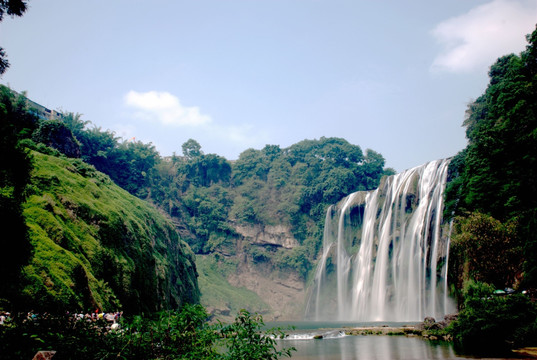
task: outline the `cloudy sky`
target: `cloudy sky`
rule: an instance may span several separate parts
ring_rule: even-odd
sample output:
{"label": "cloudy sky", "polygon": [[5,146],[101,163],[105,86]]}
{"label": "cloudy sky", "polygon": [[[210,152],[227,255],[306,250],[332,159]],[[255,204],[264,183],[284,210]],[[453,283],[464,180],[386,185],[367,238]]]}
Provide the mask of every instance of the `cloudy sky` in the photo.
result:
{"label": "cloudy sky", "polygon": [[83,0],[30,0],[28,12],[21,18],[5,18],[0,25],[0,44],[7,52],[11,67],[0,80],[16,91],[26,91],[30,98],[51,109],[80,113],[96,126],[114,131],[119,137],[153,143],[162,155],[181,154],[181,145],[190,138],[197,139],[205,153],[216,153],[232,160],[248,148],[260,149],[269,143],[287,147],[301,140],[335,136],[381,153],[389,166],[399,171],[436,159],[454,155],[466,145],[462,124],[467,104],[483,93],[488,82],[487,69],[500,56],[525,50],[525,35],[533,31],[537,22],[537,0],[406,0],[203,0],[195,1]]}

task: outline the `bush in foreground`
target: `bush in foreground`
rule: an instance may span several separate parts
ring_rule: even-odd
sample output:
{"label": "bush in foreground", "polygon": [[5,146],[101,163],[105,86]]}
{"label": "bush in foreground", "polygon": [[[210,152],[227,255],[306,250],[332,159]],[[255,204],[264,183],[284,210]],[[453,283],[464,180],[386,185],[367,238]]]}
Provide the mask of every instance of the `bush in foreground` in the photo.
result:
{"label": "bush in foreground", "polygon": [[530,300],[528,296],[519,293],[510,295],[495,295],[493,286],[483,283],[469,281],[464,288],[464,303],[457,320],[452,323],[450,331],[453,335],[455,343],[466,352],[480,353],[495,352],[525,346],[537,346],[537,308]]}
{"label": "bush in foreground", "polygon": [[41,316],[35,319],[29,319],[25,316],[15,316],[0,327],[0,351],[3,359],[30,359],[38,350],[56,350],[54,360],[71,359],[83,360],[88,359],[227,359],[278,359],[284,356],[290,357],[293,348],[278,350],[275,338],[281,334],[278,330],[262,331],[263,321],[260,315],[253,315],[245,310],[241,310],[232,324],[211,324],[207,323],[208,315],[201,305],[186,305],[180,312],[174,311],[161,313],[153,318],[136,316],[131,319],[120,319],[121,325],[120,330],[110,330],[110,324],[103,320],[91,321],[83,319],[76,319],[72,316]]}

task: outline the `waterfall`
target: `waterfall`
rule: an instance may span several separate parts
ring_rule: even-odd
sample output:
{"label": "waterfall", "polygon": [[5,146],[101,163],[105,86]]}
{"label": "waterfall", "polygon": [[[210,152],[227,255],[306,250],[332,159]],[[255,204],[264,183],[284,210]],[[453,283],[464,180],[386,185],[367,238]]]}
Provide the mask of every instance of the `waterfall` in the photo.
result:
{"label": "waterfall", "polygon": [[353,193],[328,209],[325,221],[322,256],[318,263],[306,310],[306,317],[321,320],[333,319],[359,321],[422,321],[427,315],[438,319],[455,309],[448,295],[447,276],[449,241],[449,227],[442,224],[443,198],[449,160],[437,160],[384,179],[379,188],[373,191]]}

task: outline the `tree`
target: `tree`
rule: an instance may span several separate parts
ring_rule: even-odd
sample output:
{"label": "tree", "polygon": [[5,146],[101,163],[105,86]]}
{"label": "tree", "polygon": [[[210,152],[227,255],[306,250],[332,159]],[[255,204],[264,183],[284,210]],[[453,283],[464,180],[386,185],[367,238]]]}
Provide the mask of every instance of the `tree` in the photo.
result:
{"label": "tree", "polygon": [[[12,17],[17,16],[22,16],[24,12],[25,12],[27,8],[26,1],[18,0],[0,0],[0,20],[2,22],[4,14],[6,14]],[[3,48],[0,46],[0,76],[6,71],[9,66],[9,62],[8,62],[6,54]]]}
{"label": "tree", "polygon": [[450,331],[453,335],[455,343],[466,352],[478,353],[482,355],[496,354],[514,347],[534,346],[537,333],[537,309],[527,296],[523,294],[514,294],[507,296],[493,295],[494,288],[486,283],[468,281],[464,288],[464,303],[456,321],[451,324]]}
{"label": "tree", "polygon": [[226,159],[215,154],[209,154],[205,155],[201,154],[190,158],[183,164],[179,171],[183,171],[189,183],[188,185],[207,187],[213,184],[222,183],[229,183],[231,175],[231,165]]}
{"label": "tree", "polygon": [[450,167],[450,172],[455,175],[446,190],[448,217],[453,213],[459,215],[474,212],[490,215],[502,223],[516,221],[518,237],[524,240],[525,273],[523,286],[537,287],[537,188],[536,184],[537,172],[537,85],[537,28],[532,34],[527,36],[528,46],[520,55],[512,54],[500,57],[491,67],[489,73],[490,81],[485,93],[468,106],[464,123],[468,140],[468,146],[454,158]]}
{"label": "tree", "polygon": [[457,278],[471,278],[494,285],[499,288],[514,287],[522,272],[522,245],[516,234],[516,223],[513,221],[503,224],[490,216],[478,213],[473,213],[466,217],[456,219],[452,240],[453,263],[458,267],[457,272],[469,272]]}
{"label": "tree", "polygon": [[11,306],[16,307],[18,303],[17,298],[19,291],[18,287],[21,267],[26,264],[31,254],[31,248],[29,240],[27,227],[22,212],[22,205],[26,197],[26,187],[30,180],[30,172],[32,168],[31,158],[25,149],[19,145],[19,136],[21,132],[17,126],[17,99],[3,87],[0,99],[0,151],[1,155],[0,160],[0,227],[10,232],[0,238],[0,247],[5,255],[0,263],[0,299],[11,301]]}
{"label": "tree", "polygon": [[241,310],[231,325],[224,327],[221,331],[226,341],[227,349],[224,359],[259,360],[265,359],[276,360],[284,356],[290,357],[295,348],[288,348],[281,350],[277,350],[276,338],[284,334],[280,331],[276,330],[269,330],[266,334],[262,330],[264,323],[261,315],[257,314],[252,314],[245,310]]}
{"label": "tree", "polygon": [[6,86],[0,84],[0,103],[5,111],[2,115],[7,123],[12,127],[13,135],[20,140],[25,138],[29,138],[39,125],[39,120],[36,114],[29,110],[27,100],[24,92],[21,94],[17,94]]}
{"label": "tree", "polygon": [[49,147],[54,148],[69,157],[77,158],[80,157],[80,144],[73,135],[73,134],[66,124],[57,120],[49,120],[45,121],[42,121],[32,136],[33,140],[37,143],[42,143]]}
{"label": "tree", "polygon": [[201,150],[201,146],[197,141],[193,139],[188,139],[182,146],[183,155],[187,158],[190,159],[197,157],[203,154]]}
{"label": "tree", "polygon": [[68,113],[64,113],[62,119],[61,117],[61,121],[67,125],[73,133],[76,137],[83,132],[87,125],[88,125],[92,122],[86,120],[82,120],[82,114],[69,112]]}

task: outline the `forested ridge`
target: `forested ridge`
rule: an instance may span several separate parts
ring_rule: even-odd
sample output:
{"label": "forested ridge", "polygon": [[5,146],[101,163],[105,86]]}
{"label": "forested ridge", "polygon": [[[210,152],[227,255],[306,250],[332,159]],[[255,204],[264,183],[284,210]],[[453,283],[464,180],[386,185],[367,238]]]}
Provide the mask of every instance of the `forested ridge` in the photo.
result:
{"label": "forested ridge", "polygon": [[[48,158],[63,158],[65,162],[60,167],[75,167],[87,176],[101,178],[100,172],[108,175],[111,181],[141,199],[148,201],[172,218],[179,236],[198,254],[212,255],[211,259],[231,273],[236,265],[233,258],[237,253],[237,241],[241,239],[236,226],[261,226],[284,225],[299,243],[291,249],[284,249],[280,246],[242,245],[241,250],[252,264],[265,264],[275,269],[295,271],[305,281],[315,261],[322,239],[323,220],[326,208],[351,192],[375,188],[383,175],[394,173],[389,169],[384,169],[384,158],[372,150],[363,153],[360,147],[339,138],[322,138],[318,140],[305,140],[283,149],[276,145],[268,145],[259,150],[247,149],[233,162],[215,154],[204,154],[200,144],[192,139],[182,144],[182,156],[161,157],[152,144],[118,138],[112,131],[102,129],[82,119],[81,114],[67,113],[52,119],[45,117],[40,109],[32,107],[25,97],[2,85],[1,94],[5,142],[18,156],[27,158],[25,162],[18,161],[5,166],[6,171],[14,171],[23,164],[29,167],[20,169],[21,180],[14,175],[6,173],[6,179],[26,189],[25,197],[16,195],[6,197],[24,207],[33,186],[26,177],[31,168],[35,178],[45,158],[41,154],[47,154]],[[120,220],[124,213],[118,218],[99,223],[100,233],[106,224]],[[112,226],[109,234],[111,238],[119,236],[120,229]],[[95,204],[85,204],[85,210],[91,213]],[[89,216],[80,219],[90,222],[96,221]],[[42,190],[54,192],[60,190],[47,188]]]}
{"label": "forested ridge", "polygon": [[468,106],[464,123],[468,143],[467,147],[455,156],[450,165],[451,178],[446,191],[446,205],[444,217],[454,219],[450,256],[450,281],[459,299],[460,310],[459,319],[454,325],[455,340],[466,348],[494,350],[530,344],[534,345],[537,337],[537,309],[535,305],[537,284],[537,80],[537,29],[527,37],[528,45],[520,55],[512,54],[501,57],[490,68],[489,75],[490,81],[484,93]]}

